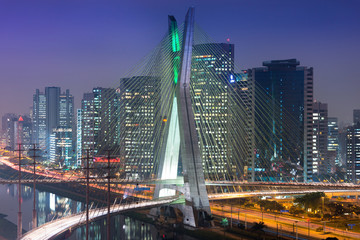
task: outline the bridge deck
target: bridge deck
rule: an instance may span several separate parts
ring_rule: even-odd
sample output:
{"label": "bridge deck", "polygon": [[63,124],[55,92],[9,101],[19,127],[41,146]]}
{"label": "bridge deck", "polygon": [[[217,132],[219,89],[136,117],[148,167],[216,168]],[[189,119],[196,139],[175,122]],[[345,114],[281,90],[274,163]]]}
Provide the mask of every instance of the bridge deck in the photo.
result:
{"label": "bridge deck", "polygon": [[[77,227],[81,225],[86,224],[86,216],[84,212],[78,214],[72,215],[49,222],[41,226],[30,231],[21,237],[20,239],[25,240],[44,240],[53,238],[69,229]],[[178,200],[178,195],[173,197],[168,197],[156,200],[139,202],[128,204],[121,204],[113,205],[110,210],[111,214],[124,212],[135,209],[153,207],[165,204],[169,204],[174,201]],[[93,220],[107,215],[107,207],[96,209],[91,209],[89,212],[89,220]]]}

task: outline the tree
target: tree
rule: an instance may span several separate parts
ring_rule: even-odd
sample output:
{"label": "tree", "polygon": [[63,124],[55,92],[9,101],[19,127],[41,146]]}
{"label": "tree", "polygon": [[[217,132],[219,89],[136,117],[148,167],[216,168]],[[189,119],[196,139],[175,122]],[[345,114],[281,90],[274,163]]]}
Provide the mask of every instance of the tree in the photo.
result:
{"label": "tree", "polygon": [[335,202],[331,202],[327,204],[328,209],[329,209],[333,216],[342,216],[344,214],[345,210],[345,208],[340,204]]}
{"label": "tree", "polygon": [[321,204],[321,199],[326,196],[325,195],[323,192],[316,192],[312,193],[309,193],[295,199],[294,202],[302,206],[306,210],[309,208],[311,208],[312,212],[320,208]]}
{"label": "tree", "polygon": [[304,212],[304,210],[296,206],[291,206],[289,210],[289,213],[296,216],[297,215],[303,214]]}
{"label": "tree", "polygon": [[264,222],[260,221],[259,223],[256,222],[250,229],[250,231],[254,232],[259,231],[263,231],[263,229],[265,226]]}
{"label": "tree", "polygon": [[279,211],[283,209],[284,209],[283,205],[275,201],[264,200],[260,200],[258,203],[260,207],[264,209],[265,210],[275,211]]}

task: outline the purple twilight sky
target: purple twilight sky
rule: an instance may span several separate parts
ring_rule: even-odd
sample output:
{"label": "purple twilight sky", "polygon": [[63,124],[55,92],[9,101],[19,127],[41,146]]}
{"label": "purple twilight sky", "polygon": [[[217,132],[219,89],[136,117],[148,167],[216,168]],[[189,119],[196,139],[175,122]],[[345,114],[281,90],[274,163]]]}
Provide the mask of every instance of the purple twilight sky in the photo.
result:
{"label": "purple twilight sky", "polygon": [[314,66],[315,99],[329,104],[329,116],[339,117],[340,121],[352,122],[352,109],[360,107],[360,60],[360,0],[308,0],[300,1],[278,0],[187,0],[134,0],[130,1],[94,0],[31,0],[5,0],[0,2],[0,115],[10,112],[26,115],[32,105],[32,96],[37,88],[43,90],[45,86],[60,86],[64,91],[67,87],[75,97],[76,107],[80,107],[80,101],[84,92],[89,92],[94,87],[100,86],[107,87],[112,86],[156,46],[167,31],[167,15],[174,15],[181,24],[189,6],[195,6],[195,21],[216,42],[225,42],[228,37],[235,46],[235,57],[237,69],[243,69],[261,66],[263,61],[277,59],[297,58],[303,66]]}

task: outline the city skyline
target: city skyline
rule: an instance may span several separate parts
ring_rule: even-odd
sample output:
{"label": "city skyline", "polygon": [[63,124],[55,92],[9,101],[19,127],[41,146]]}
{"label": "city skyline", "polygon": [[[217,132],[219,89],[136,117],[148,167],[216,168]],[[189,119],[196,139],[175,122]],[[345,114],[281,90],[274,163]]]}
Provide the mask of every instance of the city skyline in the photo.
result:
{"label": "city skyline", "polygon": [[[150,3],[145,1],[125,2],[91,0],[85,2],[76,0],[5,3],[6,12],[0,9],[0,30],[4,29],[8,35],[0,40],[0,77],[10,79],[2,84],[0,114],[3,114],[0,156],[0,196],[5,196],[1,201],[10,211],[0,209],[0,238],[9,239],[94,239],[159,239],[194,238],[198,239],[223,238],[231,231],[231,237],[273,239],[277,238],[316,239],[360,238],[359,206],[360,176],[360,110],[358,106],[356,57],[357,44],[345,44],[358,39],[356,17],[353,5],[341,5],[339,0],[329,0],[329,5],[307,0],[297,4],[283,0],[265,1],[225,0],[221,2],[193,0],[179,3],[158,0]],[[31,117],[18,115],[29,93],[33,94],[30,109],[22,110]],[[137,219],[142,226],[132,234],[128,229],[137,229],[133,219]],[[339,115],[346,121],[356,123],[343,128]],[[163,13],[168,13],[168,28],[164,29]],[[188,8],[183,25],[180,11]],[[336,111],[351,112],[334,114],[330,111],[332,103]],[[124,219],[118,218],[124,211],[131,213]],[[318,67],[320,77],[318,81],[315,73]]]}
{"label": "city skyline", "polygon": [[6,37],[0,40],[1,61],[0,74],[2,81],[0,111],[1,115],[10,112],[24,114],[29,113],[32,97],[36,89],[48,86],[57,86],[70,89],[75,98],[75,106],[79,109],[82,94],[96,87],[114,87],[123,76],[156,46],[161,36],[165,35],[167,29],[165,13],[180,17],[191,4],[196,8],[198,25],[216,42],[225,42],[230,38],[230,43],[234,44],[237,55],[235,65],[237,70],[261,66],[262,61],[295,58],[299,59],[303,65],[314,67],[314,93],[315,99],[329,104],[329,116],[339,118],[339,122],[352,123],[352,110],[360,107],[360,98],[356,92],[360,85],[355,78],[360,75],[360,71],[356,66],[356,58],[360,51],[358,44],[360,37],[356,7],[360,4],[355,1],[349,1],[346,5],[339,1],[316,2],[306,1],[298,5],[284,1],[257,1],[253,2],[243,1],[223,1],[221,5],[214,1],[183,1],[179,3],[170,3],[162,0],[151,3],[139,1],[121,3],[111,2],[105,4],[95,1],[85,4],[80,2],[68,1],[49,2],[38,1],[30,3],[23,1],[5,3],[0,12],[1,25],[0,30]]}

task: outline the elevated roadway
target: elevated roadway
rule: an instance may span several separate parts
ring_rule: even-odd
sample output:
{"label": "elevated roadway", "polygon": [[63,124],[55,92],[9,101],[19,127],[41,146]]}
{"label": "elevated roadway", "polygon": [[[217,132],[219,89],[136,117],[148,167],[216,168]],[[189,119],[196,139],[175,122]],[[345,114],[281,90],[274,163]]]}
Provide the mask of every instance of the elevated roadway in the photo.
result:
{"label": "elevated roadway", "polygon": [[[63,233],[69,229],[72,229],[82,225],[86,224],[86,216],[85,212],[81,212],[81,213],[69,216],[52,221],[42,225],[41,226],[30,231],[23,235],[20,239],[23,240],[41,240],[52,239],[62,233]],[[159,206],[177,201],[179,198],[177,195],[172,197],[161,198],[156,200],[136,202],[128,204],[118,204],[111,206],[110,211],[111,214],[116,214],[136,209],[147,208]],[[103,217],[107,215],[107,207],[96,209],[91,209],[89,212],[89,221],[91,221]]]}

